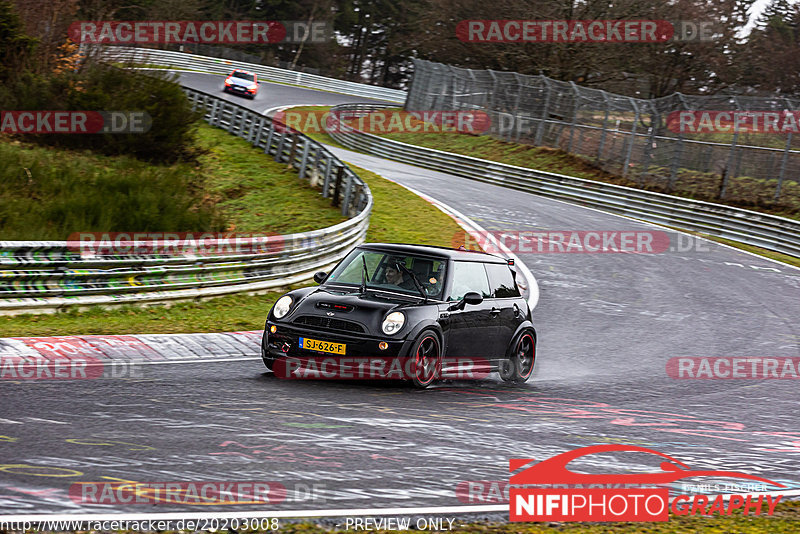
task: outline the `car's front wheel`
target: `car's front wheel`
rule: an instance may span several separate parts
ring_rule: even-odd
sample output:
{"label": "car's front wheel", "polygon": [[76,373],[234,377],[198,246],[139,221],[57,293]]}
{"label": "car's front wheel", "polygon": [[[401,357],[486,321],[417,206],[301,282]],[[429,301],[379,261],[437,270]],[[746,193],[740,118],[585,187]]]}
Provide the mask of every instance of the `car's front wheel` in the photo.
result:
{"label": "car's front wheel", "polygon": [[425,389],[441,376],[442,368],[442,360],[441,345],[438,337],[431,331],[424,331],[417,339],[410,354],[410,379],[415,388]]}
{"label": "car's front wheel", "polygon": [[513,383],[524,383],[531,377],[535,362],[535,357],[536,351],[535,344],[535,340],[531,332],[525,331],[518,336],[514,343],[508,359],[500,363],[499,368],[499,373],[502,380]]}

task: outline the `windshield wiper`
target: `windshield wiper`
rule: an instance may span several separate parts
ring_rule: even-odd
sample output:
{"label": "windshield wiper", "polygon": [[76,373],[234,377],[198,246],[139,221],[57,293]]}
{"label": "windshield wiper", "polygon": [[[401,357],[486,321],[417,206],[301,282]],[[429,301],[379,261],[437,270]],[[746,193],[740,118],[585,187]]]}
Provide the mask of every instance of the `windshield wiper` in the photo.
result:
{"label": "windshield wiper", "polygon": [[362,253],[362,280],[360,290],[360,294],[362,295],[366,294],[367,287],[367,283],[368,271],[365,257]]}
{"label": "windshield wiper", "polygon": [[417,278],[416,275],[405,266],[398,262],[396,263],[397,267],[410,276],[420,294],[423,298],[425,303],[427,303],[428,297],[422,285]]}

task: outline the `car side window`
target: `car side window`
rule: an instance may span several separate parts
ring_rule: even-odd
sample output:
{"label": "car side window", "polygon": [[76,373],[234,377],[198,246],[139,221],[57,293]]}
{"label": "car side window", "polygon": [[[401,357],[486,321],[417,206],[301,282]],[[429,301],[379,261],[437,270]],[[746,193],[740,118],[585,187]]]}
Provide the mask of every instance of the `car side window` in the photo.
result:
{"label": "car side window", "polygon": [[453,282],[449,300],[457,301],[462,299],[467,292],[477,292],[487,299],[490,295],[489,284],[485,268],[483,264],[478,262],[462,262],[456,261],[453,267]]}
{"label": "car side window", "polygon": [[486,267],[489,277],[491,291],[494,298],[520,297],[520,293],[515,281],[512,273],[508,266],[504,264],[488,264],[487,262]]}

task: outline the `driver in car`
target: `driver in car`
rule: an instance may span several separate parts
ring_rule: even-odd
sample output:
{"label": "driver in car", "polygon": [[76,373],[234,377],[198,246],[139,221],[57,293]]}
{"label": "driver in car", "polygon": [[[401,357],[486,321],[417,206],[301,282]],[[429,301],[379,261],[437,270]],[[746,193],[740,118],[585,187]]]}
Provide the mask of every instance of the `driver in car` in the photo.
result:
{"label": "driver in car", "polygon": [[409,290],[417,290],[413,280],[397,267],[397,263],[405,265],[405,259],[394,257],[389,259],[385,271],[385,279],[387,283]]}

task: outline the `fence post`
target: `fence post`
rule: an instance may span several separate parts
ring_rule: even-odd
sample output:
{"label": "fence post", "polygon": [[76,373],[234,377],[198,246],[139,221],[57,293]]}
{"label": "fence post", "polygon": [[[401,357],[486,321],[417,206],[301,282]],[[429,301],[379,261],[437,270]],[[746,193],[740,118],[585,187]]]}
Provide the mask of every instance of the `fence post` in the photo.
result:
{"label": "fence post", "polygon": [[325,168],[324,175],[324,179],[322,193],[323,198],[327,198],[329,195],[329,191],[333,160],[332,157],[328,156]]}
{"label": "fence post", "polygon": [[257,115],[253,114],[250,118],[250,126],[248,132],[247,141],[252,144],[260,125],[262,119],[259,116],[257,121],[255,116]]}
{"label": "fence post", "polygon": [[573,153],[573,145],[574,133],[578,115],[580,107],[580,94],[577,85],[571,81],[569,82],[574,94],[573,116],[570,128],[569,143],[568,148],[568,152]]}
{"label": "fence post", "polygon": [[197,104],[199,93],[197,93],[193,91],[189,92],[187,92],[188,95],[192,104],[191,108],[193,112],[197,110]]}
{"label": "fence post", "polygon": [[602,154],[604,149],[606,135],[608,116],[609,118],[609,102],[606,91],[603,91],[603,95],[605,104],[605,113],[602,126],[601,136],[598,148],[597,158],[599,162],[602,158]]}
{"label": "fence post", "polygon": [[452,83],[451,84],[452,89],[451,94],[450,110],[458,109],[456,105],[456,101],[457,85],[458,77],[457,73],[452,65],[447,65],[450,72],[449,77]]}
{"label": "fence post", "polygon": [[219,122],[218,121],[218,114],[219,100],[214,99],[212,105],[210,113],[209,122],[212,126],[218,126]]}
{"label": "fence post", "polygon": [[265,154],[269,154],[271,150],[271,147],[275,129],[274,124],[271,120],[269,124],[268,134],[264,151]]}
{"label": "fence post", "polygon": [[774,201],[777,202],[781,193],[783,181],[784,181],[786,168],[787,166],[789,153],[791,148],[792,137],[792,133],[790,131],[788,134],[784,152],[782,158],[778,182],[774,196]]}
{"label": "fence post", "polygon": [[332,201],[332,206],[339,206],[339,195],[340,195],[342,179],[344,174],[344,165],[337,168],[334,190]]}
{"label": "fence post", "polygon": [[535,139],[535,145],[540,146],[542,142],[543,133],[546,119],[549,115],[549,107],[553,90],[547,78],[548,77],[541,76],[541,80],[544,82],[546,89],[545,101],[543,106],[542,115],[541,115]]}
{"label": "fence post", "polygon": [[361,201],[363,193],[363,184],[356,184],[354,188],[353,194],[352,213],[348,212],[348,217],[354,216],[360,210],[361,206]]}
{"label": "fence post", "polygon": [[344,199],[342,203],[342,215],[348,216],[351,195],[352,189],[353,175],[348,173],[346,182],[344,195]]}
{"label": "fence post", "polygon": [[[739,135],[738,128],[735,127],[735,131],[732,142],[727,163],[722,176],[718,199],[724,199],[727,193],[728,184],[732,173],[735,175],[734,166]],[[734,95],[733,100],[737,110],[741,110],[738,99]]]}
{"label": "fence post", "polygon": [[682,155],[683,154],[684,142],[683,132],[680,132],[677,142],[678,146],[676,150],[677,153],[673,152],[673,160],[671,163],[670,175],[667,188],[667,193],[672,193],[674,189],[677,179],[677,172]]}
{"label": "fence post", "polygon": [[318,145],[314,147],[315,149],[315,154],[312,169],[313,174],[315,181],[314,187],[320,184],[320,178],[322,158],[322,151],[323,153],[322,146]]}
{"label": "fence post", "polygon": [[261,117],[255,131],[255,138],[253,142],[253,147],[259,147],[263,131],[265,121],[264,117]]}
{"label": "fence post", "polygon": [[309,140],[304,138],[303,141],[303,147],[300,166],[299,175],[300,178],[304,178],[305,176],[306,169],[309,152]]}
{"label": "fence post", "polygon": [[284,126],[284,130],[281,134],[280,140],[278,142],[276,150],[275,159],[276,162],[281,162],[282,158],[283,147],[285,139],[288,133],[288,129]]}
{"label": "fence post", "polygon": [[296,155],[297,148],[299,137],[299,133],[294,133],[290,150],[289,157],[287,163],[287,168],[289,169],[293,168],[294,162]]}
{"label": "fence post", "polygon": [[471,106],[478,106],[480,105],[475,103],[472,99],[474,96],[474,92],[477,88],[479,84],[475,75],[472,69],[466,68],[467,72],[470,77],[471,81],[471,93],[469,98],[469,102]]}
{"label": "fence post", "polygon": [[727,192],[728,183],[730,179],[730,175],[732,172],[733,165],[735,158],[739,134],[737,130],[733,137],[727,163],[722,176],[720,189],[718,195],[718,199],[724,199]]}
{"label": "fence post", "polygon": [[641,178],[644,180],[649,169],[652,153],[654,148],[656,131],[661,127],[661,117],[660,112],[656,110],[654,112],[652,103],[649,103],[650,113],[650,127],[648,133],[648,138],[643,152]]}
{"label": "fence post", "polygon": [[247,117],[250,113],[246,111],[242,111],[240,117],[237,136],[243,138],[244,136],[244,131],[247,120]]}
{"label": "fence post", "polygon": [[[509,142],[511,139],[511,132],[515,129],[519,132],[518,117],[518,111],[521,99],[523,85],[519,80],[519,73],[513,73],[516,81],[517,88],[517,92],[516,99],[511,117],[514,122],[514,126],[509,129],[507,139]],[[519,140],[519,135],[517,135],[516,139]]]}
{"label": "fence post", "polygon": [[[228,118],[226,131],[230,133],[234,132],[233,131],[233,126],[234,120],[236,116],[236,108],[232,107],[229,118]],[[224,106],[223,104],[223,108],[224,110]],[[221,114],[220,117],[221,119]]]}
{"label": "fence post", "polygon": [[488,72],[492,79],[493,86],[492,87],[490,99],[488,105],[488,109],[494,110],[496,104],[495,100],[495,96],[498,91],[498,82],[497,77],[491,69],[487,69]]}
{"label": "fence post", "polygon": [[640,116],[639,107],[633,98],[628,99],[634,108],[635,112],[634,122],[632,127],[630,141],[627,150],[624,162],[623,176],[627,176],[633,149],[635,142],[637,126],[639,121]]}

